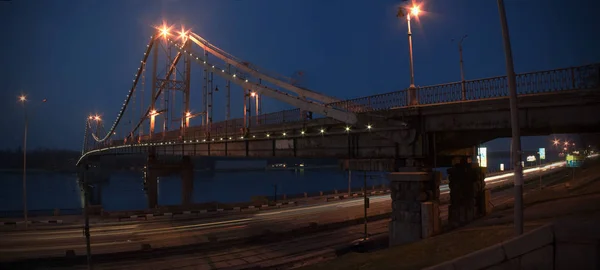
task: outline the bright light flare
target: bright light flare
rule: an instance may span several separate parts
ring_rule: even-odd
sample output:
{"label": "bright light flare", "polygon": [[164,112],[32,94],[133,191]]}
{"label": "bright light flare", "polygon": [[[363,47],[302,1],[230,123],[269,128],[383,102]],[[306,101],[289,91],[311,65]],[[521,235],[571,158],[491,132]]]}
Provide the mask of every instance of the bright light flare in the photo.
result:
{"label": "bright light flare", "polygon": [[93,119],[97,121],[101,121],[101,117],[97,115],[95,115]]}
{"label": "bright light flare", "polygon": [[553,146],[554,144],[555,146],[559,144],[561,142],[557,139],[556,138],[553,142]]}
{"label": "bright light flare", "polygon": [[186,117],[190,117],[191,116],[191,112],[186,112]]}
{"label": "bright light flare", "polygon": [[171,35],[171,30],[172,26],[168,26],[166,22],[164,20],[161,26],[154,27],[158,32],[159,36],[162,36],[163,38],[167,38],[167,36]]}
{"label": "bright light flare", "polygon": [[18,99],[20,102],[24,102],[27,101],[26,96],[24,95],[22,95],[18,97]]}
{"label": "bright light flare", "polygon": [[418,16],[421,11],[419,6],[414,6],[410,8],[410,13],[414,16]]}
{"label": "bright light flare", "polygon": [[181,31],[177,32],[179,33],[179,37],[182,41],[186,41],[188,37],[189,33],[191,30],[192,29],[188,29],[187,32],[182,25]]}
{"label": "bright light flare", "polygon": [[256,95],[256,93],[255,92],[251,92],[250,96],[251,95],[253,97],[257,96]]}
{"label": "bright light flare", "polygon": [[157,111],[156,110],[152,110],[150,113],[151,116],[153,116],[157,114]]}

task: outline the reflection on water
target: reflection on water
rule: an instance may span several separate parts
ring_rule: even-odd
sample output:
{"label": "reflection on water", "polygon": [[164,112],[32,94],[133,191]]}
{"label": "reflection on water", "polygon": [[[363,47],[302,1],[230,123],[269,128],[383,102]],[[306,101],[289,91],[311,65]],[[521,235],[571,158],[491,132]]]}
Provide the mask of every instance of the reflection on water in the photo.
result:
{"label": "reflection on water", "polygon": [[[230,202],[249,201],[252,196],[272,196],[275,192],[280,195],[287,194],[317,193],[321,191],[330,191],[337,189],[341,192],[348,190],[348,177],[347,172],[331,169],[312,170],[308,169],[289,170],[218,172],[194,171],[193,201],[197,203],[204,202]],[[63,209],[81,208],[83,203],[81,194],[75,174],[41,173],[32,172],[27,175],[27,201],[29,210],[58,208]],[[104,210],[146,209],[147,204],[146,196],[143,188],[143,173],[131,171],[112,173],[109,181],[101,185],[101,199]],[[22,210],[23,199],[22,175],[18,173],[10,173],[0,172],[0,211],[13,211]],[[179,176],[175,175],[170,177],[160,177],[158,184],[158,201],[160,205],[175,205],[180,204],[182,196],[181,188],[182,184]],[[509,160],[508,153],[502,156],[492,157],[488,160],[489,171],[499,171],[499,163],[504,163],[508,171]],[[363,184],[362,172],[352,172],[352,188],[360,188]],[[382,177],[368,178],[368,186],[387,184],[386,180]],[[447,174],[445,168],[439,168],[445,179]]]}
{"label": "reflection on water", "polygon": [[[348,180],[347,173],[339,170],[315,170],[297,169],[299,170],[276,171],[216,172],[204,172],[196,171],[194,177],[193,198],[194,202],[230,202],[249,201],[253,195],[272,196],[275,192],[279,195],[286,194],[300,194],[304,192],[313,193],[321,191],[330,191],[336,189],[344,192],[348,187]],[[65,209],[80,208],[83,202],[82,197],[75,174],[30,173],[27,179],[28,210],[61,208]],[[147,205],[146,196],[143,187],[143,172],[118,172],[112,174],[109,181],[101,185],[101,197],[103,208],[107,210],[145,209]],[[0,188],[0,211],[22,210],[22,178],[21,174],[0,173],[2,188]],[[178,174],[167,177],[160,177],[158,183],[158,197],[160,205],[178,205],[181,201],[182,193],[181,189],[182,183]],[[360,188],[363,184],[361,174],[353,173],[352,188]],[[368,179],[368,186],[379,185],[386,183],[384,177],[379,177],[372,179]]]}

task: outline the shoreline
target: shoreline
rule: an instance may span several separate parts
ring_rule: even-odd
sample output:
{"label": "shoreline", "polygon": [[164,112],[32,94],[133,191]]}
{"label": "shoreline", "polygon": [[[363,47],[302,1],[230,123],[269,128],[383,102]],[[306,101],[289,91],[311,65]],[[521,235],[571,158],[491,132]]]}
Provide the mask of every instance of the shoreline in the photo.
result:
{"label": "shoreline", "polygon": [[[193,171],[206,172],[234,172],[257,171],[283,171],[287,170],[291,171],[296,170],[305,170],[328,169],[335,169],[340,167],[337,165],[317,165],[315,166],[308,166],[300,167],[298,166],[282,168],[263,167],[257,168],[241,168],[219,169],[210,169],[204,168],[196,169]],[[60,170],[38,169],[33,169],[27,169],[27,174],[34,173],[58,173],[62,174],[75,173],[78,171],[76,169],[70,170]],[[0,169],[0,173],[17,174],[22,174],[24,169],[20,168],[21,169]],[[114,171],[136,171],[138,170],[124,169],[119,170]]]}

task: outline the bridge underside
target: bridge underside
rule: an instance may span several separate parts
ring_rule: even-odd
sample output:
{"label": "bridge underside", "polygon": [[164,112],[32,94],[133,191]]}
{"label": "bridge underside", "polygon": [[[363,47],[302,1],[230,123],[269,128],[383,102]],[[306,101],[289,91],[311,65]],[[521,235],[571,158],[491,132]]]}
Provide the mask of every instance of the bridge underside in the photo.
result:
{"label": "bridge underside", "polygon": [[[89,155],[149,153],[153,152],[160,156],[203,156],[260,158],[283,157],[313,158],[362,159],[387,159],[400,160],[399,164],[404,164],[404,159],[423,159],[432,165],[433,159],[444,161],[443,156],[453,156],[459,150],[472,147],[484,142],[501,137],[510,137],[510,116],[508,99],[502,98],[494,100],[405,108],[359,115],[360,124],[347,131],[345,124],[329,119],[320,119],[314,122],[290,124],[285,127],[267,127],[256,128],[244,138],[228,137],[224,134],[204,142],[198,138],[175,142],[153,143],[123,146],[96,152]],[[579,91],[540,95],[525,96],[520,98],[519,111],[522,136],[545,135],[560,133],[589,133],[600,132],[600,118],[596,116],[600,110],[600,91]],[[440,166],[448,164],[436,164]]]}

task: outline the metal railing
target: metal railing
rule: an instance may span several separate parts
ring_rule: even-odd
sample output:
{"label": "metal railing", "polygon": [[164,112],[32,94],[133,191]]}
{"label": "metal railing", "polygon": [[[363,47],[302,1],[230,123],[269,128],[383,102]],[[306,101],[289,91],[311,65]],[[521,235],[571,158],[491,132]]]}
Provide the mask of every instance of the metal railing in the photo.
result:
{"label": "metal railing", "polygon": [[[600,87],[600,63],[591,65],[536,72],[516,74],[517,89],[518,95],[538,94],[570,90],[586,90]],[[457,82],[421,87],[417,88],[418,105],[437,104],[462,101],[482,100],[503,97],[508,97],[508,85],[506,76],[465,81],[465,99],[462,98],[462,82]],[[340,102],[330,105],[357,113],[384,110],[407,106],[407,89],[399,91],[365,97]]]}
{"label": "metal railing", "polygon": [[[518,74],[516,75],[517,91],[519,95],[542,94],[563,91],[596,89],[600,88],[600,63],[589,65],[551,70]],[[463,98],[462,88],[463,82],[458,82],[421,87],[417,88],[418,105],[440,104],[453,102],[483,100],[504,97],[508,97],[508,85],[506,76],[464,81],[465,91]],[[407,88],[402,90],[363,97],[327,104],[328,106],[356,113],[363,113],[400,108],[408,106]],[[208,126],[187,127],[186,136],[194,138],[212,136],[243,136],[244,124],[244,118],[238,118],[209,124]],[[302,116],[299,109],[291,109],[282,111],[248,117],[249,127],[272,125],[283,125],[310,120]],[[184,139],[179,131],[170,131],[167,136],[156,135],[152,141],[158,141],[166,139]],[[323,118],[324,116],[314,115],[312,119]]]}

